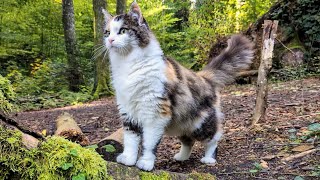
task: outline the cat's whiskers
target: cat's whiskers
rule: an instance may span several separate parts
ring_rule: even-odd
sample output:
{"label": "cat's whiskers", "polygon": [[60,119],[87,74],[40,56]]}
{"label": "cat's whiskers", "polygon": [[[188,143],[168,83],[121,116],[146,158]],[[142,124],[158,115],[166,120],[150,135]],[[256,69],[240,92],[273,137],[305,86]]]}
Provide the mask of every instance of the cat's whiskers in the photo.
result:
{"label": "cat's whiskers", "polygon": [[105,45],[102,45],[96,48],[94,48],[93,52],[95,52],[105,47]]}
{"label": "cat's whiskers", "polygon": [[108,52],[108,48],[105,46],[104,46],[98,50],[93,54],[92,59],[93,60],[97,59],[98,57],[104,53]]}

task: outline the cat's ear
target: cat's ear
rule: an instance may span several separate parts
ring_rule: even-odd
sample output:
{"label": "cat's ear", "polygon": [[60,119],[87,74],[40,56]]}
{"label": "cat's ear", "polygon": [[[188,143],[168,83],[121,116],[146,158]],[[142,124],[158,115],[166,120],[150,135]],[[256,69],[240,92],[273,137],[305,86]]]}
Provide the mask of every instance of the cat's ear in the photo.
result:
{"label": "cat's ear", "polygon": [[104,8],[102,8],[102,12],[104,15],[104,17],[107,24],[112,18],[112,15],[107,12]]}
{"label": "cat's ear", "polygon": [[127,13],[137,21],[140,26],[145,22],[143,17],[142,14],[141,10],[136,1],[137,0],[133,0],[135,1],[131,4],[130,11]]}

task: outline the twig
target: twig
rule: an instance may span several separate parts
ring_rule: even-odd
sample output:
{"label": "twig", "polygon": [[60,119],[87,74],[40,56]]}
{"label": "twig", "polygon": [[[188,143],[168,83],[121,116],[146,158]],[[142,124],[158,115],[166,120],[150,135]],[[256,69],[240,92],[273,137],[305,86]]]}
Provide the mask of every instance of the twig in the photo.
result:
{"label": "twig", "polygon": [[315,177],[313,175],[303,174],[294,173],[290,173],[282,172],[284,173],[280,172],[282,173],[278,172],[274,172],[276,173],[271,173],[275,175],[275,174],[280,175],[289,175],[296,176],[311,177]]}
{"label": "twig", "polygon": [[281,161],[290,161],[294,159],[300,158],[312,153],[317,151],[320,150],[320,148],[315,148],[317,149],[312,149],[307,151],[296,154],[285,158],[281,159]]}
{"label": "twig", "polygon": [[296,57],[295,53],[289,48],[286,46],[276,37],[275,39],[285,48],[290,51],[293,55],[295,57]]}

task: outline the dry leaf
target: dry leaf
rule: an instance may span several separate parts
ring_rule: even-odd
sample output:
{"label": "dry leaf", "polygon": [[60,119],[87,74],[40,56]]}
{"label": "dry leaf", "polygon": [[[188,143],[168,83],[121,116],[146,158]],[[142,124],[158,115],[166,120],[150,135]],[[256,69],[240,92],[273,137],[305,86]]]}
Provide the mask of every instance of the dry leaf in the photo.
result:
{"label": "dry leaf", "polygon": [[297,152],[303,152],[311,149],[315,147],[312,145],[301,145],[299,146],[298,146],[292,149],[292,151]]}
{"label": "dry leaf", "polygon": [[41,131],[41,134],[44,136],[46,136],[47,132],[47,130],[45,129]]}
{"label": "dry leaf", "polygon": [[262,168],[267,169],[268,169],[268,163],[265,161],[263,160],[262,159],[260,164]]}

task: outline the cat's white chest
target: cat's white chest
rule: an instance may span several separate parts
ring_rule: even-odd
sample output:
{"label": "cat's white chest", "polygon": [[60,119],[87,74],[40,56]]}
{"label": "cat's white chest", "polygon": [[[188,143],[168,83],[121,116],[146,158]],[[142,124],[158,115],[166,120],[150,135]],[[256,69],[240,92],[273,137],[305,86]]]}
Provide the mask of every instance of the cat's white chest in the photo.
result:
{"label": "cat's white chest", "polygon": [[112,73],[113,85],[115,89],[116,93],[117,103],[118,104],[120,113],[125,113],[127,114],[140,124],[142,120],[143,121],[154,118],[157,106],[159,102],[159,98],[163,96],[164,90],[164,83],[166,82],[166,78],[164,73],[165,67],[164,61],[159,57],[155,58],[149,57],[151,58],[118,61],[112,63]]}

